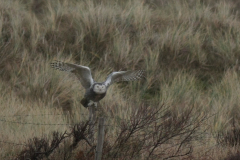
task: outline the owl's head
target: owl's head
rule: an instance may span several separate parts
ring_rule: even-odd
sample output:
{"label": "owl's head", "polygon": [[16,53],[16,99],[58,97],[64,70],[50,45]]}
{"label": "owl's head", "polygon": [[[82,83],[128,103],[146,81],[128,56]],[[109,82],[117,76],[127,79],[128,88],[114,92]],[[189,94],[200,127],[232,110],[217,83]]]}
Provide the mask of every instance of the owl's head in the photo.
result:
{"label": "owl's head", "polygon": [[105,85],[100,83],[96,83],[95,85],[94,83],[93,90],[94,92],[98,94],[101,94],[106,93],[107,89]]}

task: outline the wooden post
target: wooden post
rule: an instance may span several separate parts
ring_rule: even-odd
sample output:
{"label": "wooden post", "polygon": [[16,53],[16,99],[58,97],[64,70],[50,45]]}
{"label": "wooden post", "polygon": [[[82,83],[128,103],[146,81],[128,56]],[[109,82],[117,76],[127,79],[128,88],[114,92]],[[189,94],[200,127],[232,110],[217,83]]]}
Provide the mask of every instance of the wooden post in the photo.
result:
{"label": "wooden post", "polygon": [[104,118],[102,117],[99,118],[98,132],[97,147],[96,146],[95,160],[101,160],[102,154],[103,145],[104,139]]}
{"label": "wooden post", "polygon": [[94,143],[94,125],[96,118],[96,108],[94,104],[88,107],[89,111],[89,128],[88,132],[89,134],[89,138],[92,144]]}

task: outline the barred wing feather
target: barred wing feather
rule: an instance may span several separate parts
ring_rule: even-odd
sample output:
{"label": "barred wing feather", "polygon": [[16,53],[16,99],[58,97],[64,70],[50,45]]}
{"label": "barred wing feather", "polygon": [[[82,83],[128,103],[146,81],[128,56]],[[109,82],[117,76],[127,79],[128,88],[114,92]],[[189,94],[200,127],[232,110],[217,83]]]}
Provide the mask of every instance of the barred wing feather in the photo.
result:
{"label": "barred wing feather", "polygon": [[108,88],[112,83],[122,81],[132,81],[140,79],[143,77],[144,77],[144,70],[139,70],[135,71],[124,71],[114,72],[109,75],[104,83]]}
{"label": "barred wing feather", "polygon": [[92,77],[90,68],[86,66],[76,65],[77,64],[65,63],[60,61],[56,61],[51,63],[51,67],[59,70],[64,71],[71,72],[75,74],[81,83],[84,88],[87,89],[94,83],[94,81]]}

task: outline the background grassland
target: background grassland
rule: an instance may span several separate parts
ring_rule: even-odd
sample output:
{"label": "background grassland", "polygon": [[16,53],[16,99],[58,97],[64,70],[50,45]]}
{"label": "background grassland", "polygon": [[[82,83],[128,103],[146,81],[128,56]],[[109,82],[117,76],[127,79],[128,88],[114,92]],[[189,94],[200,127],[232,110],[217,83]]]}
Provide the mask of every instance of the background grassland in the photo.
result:
{"label": "background grassland", "polygon": [[[204,0],[147,0],[143,1],[139,0],[112,1],[104,0],[100,1],[88,0],[83,1],[75,0],[57,0],[53,1],[35,0],[23,0],[19,1],[9,0],[0,0],[0,104],[1,116],[9,120],[36,123],[68,123],[70,118],[63,116],[29,116],[17,118],[13,115],[31,115],[71,113],[71,122],[78,122],[87,118],[80,114],[88,114],[87,110],[80,105],[80,101],[84,93],[83,89],[77,79],[72,75],[51,69],[49,63],[54,60],[59,60],[88,66],[92,69],[94,80],[99,81],[104,81],[106,76],[113,71],[123,70],[146,69],[147,73],[146,79],[140,82],[115,84],[110,88],[106,97],[100,102],[105,113],[112,116],[124,118],[129,118],[133,106],[137,107],[143,104],[158,108],[164,104],[170,114],[179,115],[185,110],[194,107],[194,112],[213,115],[202,128],[208,127],[206,131],[210,137],[203,137],[202,145],[198,147],[201,142],[197,143],[191,156],[196,159],[206,158],[223,159],[239,150],[239,146],[216,146],[217,141],[216,134],[221,133],[231,132],[233,120],[238,128],[240,117],[239,95],[240,91],[238,58],[240,60],[240,35],[239,2],[232,0],[227,1],[219,0],[208,1]],[[57,130],[62,131],[66,130],[68,126],[47,126],[25,125],[0,122],[1,133],[1,140],[17,143],[24,143],[30,138],[43,135]],[[20,152],[23,147],[0,142],[0,155],[5,158],[13,156]]]}

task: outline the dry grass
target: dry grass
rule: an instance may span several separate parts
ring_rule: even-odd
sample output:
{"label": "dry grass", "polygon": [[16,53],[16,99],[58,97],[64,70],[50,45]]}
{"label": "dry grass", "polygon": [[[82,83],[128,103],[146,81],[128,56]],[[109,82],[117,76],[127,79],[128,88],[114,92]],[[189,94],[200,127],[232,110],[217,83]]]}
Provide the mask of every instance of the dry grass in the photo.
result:
{"label": "dry grass", "polygon": [[[217,145],[219,141],[216,135],[220,135],[230,139],[229,134],[233,129],[232,125],[234,120],[234,127],[238,129],[240,116],[239,101],[240,86],[239,79],[239,66],[236,60],[240,58],[240,35],[239,2],[234,0],[229,1],[219,0],[208,1],[204,0],[182,0],[178,1],[172,0],[139,0],[111,1],[107,0],[97,1],[90,0],[82,1],[74,0],[70,1],[64,0],[51,1],[37,0],[8,1],[0,0],[0,89],[1,93],[0,104],[1,115],[0,120],[15,121],[25,123],[49,123],[56,124],[75,123],[86,119],[87,110],[80,105],[80,101],[84,93],[82,87],[76,78],[69,74],[52,70],[49,64],[52,60],[60,60],[90,66],[96,81],[103,81],[110,72],[118,70],[147,69],[147,77],[144,81],[116,84],[111,86],[106,97],[101,102],[103,114],[117,118],[129,119],[135,108],[144,105],[155,107],[160,107],[164,104],[168,117],[180,116],[184,112],[193,107],[193,113],[211,116],[198,130],[206,133],[201,140],[194,141],[193,150],[188,159],[230,159],[238,154],[239,144],[233,146],[225,144]],[[53,130],[62,132],[68,129],[67,125],[54,126],[11,123],[0,121],[1,131],[0,141],[19,143],[23,144],[33,137],[40,137],[44,134],[49,135]],[[19,153],[24,147],[0,142],[1,148],[0,154],[5,160]],[[116,130],[112,129],[108,133],[117,134]],[[56,115],[51,114],[69,114],[68,116]],[[18,117],[14,115],[33,115]]]}

